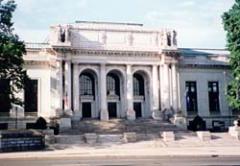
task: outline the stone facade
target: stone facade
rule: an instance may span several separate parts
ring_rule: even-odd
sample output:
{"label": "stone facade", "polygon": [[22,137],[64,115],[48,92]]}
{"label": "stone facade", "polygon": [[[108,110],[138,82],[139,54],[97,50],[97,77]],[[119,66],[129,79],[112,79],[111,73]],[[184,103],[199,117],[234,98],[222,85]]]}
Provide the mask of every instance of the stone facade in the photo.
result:
{"label": "stone facade", "polygon": [[[125,118],[132,120],[139,118],[161,118],[162,114],[168,111],[169,118],[181,110],[181,116],[186,119],[187,124],[197,114],[201,115],[207,123],[207,127],[211,128],[213,119],[223,121],[227,127],[230,124],[233,117],[232,113],[227,104],[225,96],[225,89],[230,78],[228,62],[228,52],[224,50],[204,49],[182,49],[177,47],[176,31],[171,29],[148,29],[139,24],[114,23],[98,22],[77,22],[73,24],[51,26],[50,31],[49,43],[27,43],[27,53],[24,57],[27,71],[29,77],[38,81],[38,103],[37,116],[42,116],[48,119],[52,117],[69,117],[77,121],[86,118],[98,118],[101,120],[108,120],[111,118]],[[186,103],[186,81],[195,81],[197,88],[197,112],[194,114],[188,114]],[[210,114],[209,108],[208,81],[214,81],[218,83],[219,88],[219,112],[216,114]]]}

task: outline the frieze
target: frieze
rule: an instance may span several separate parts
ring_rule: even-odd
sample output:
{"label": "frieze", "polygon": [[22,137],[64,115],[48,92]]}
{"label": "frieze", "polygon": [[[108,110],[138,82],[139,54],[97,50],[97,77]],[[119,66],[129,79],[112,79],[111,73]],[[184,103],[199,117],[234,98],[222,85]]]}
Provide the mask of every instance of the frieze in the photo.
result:
{"label": "frieze", "polygon": [[52,48],[56,51],[63,54],[71,54],[73,56],[78,56],[80,54],[87,54],[91,56],[92,54],[93,56],[100,55],[118,56],[139,56],[143,57],[146,56],[157,57],[161,57],[161,54],[159,52],[155,52],[137,51],[122,51],[116,50],[118,51],[110,50],[92,50],[82,49],[64,48],[58,48],[54,47],[56,48]]}

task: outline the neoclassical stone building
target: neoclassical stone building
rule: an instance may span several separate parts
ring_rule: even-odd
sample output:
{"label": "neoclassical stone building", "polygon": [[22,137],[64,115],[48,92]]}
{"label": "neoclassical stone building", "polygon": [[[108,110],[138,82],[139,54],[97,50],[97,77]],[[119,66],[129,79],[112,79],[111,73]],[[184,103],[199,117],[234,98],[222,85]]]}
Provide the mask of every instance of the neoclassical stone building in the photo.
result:
{"label": "neoclassical stone building", "polygon": [[[138,118],[159,118],[163,110],[172,110],[174,114],[180,111],[182,116],[186,119],[187,123],[199,114],[206,122],[208,127],[211,128],[214,122],[223,122],[227,127],[231,122],[234,114],[227,105],[225,94],[225,90],[230,79],[228,60],[229,60],[229,52],[225,50],[215,49],[198,49],[178,48],[177,43],[177,34],[175,30],[169,29],[147,29],[141,24],[116,23],[102,22],[88,22],[80,21],[73,24],[51,26],[50,31],[48,43],[27,43],[27,53],[24,57],[26,64],[27,73],[31,79],[27,89],[19,95],[26,99],[24,112],[19,117],[26,123],[31,121],[36,116],[41,116],[47,119],[51,117],[69,115],[73,120],[92,119],[108,120],[112,118],[125,118],[131,120]],[[9,116],[15,116],[12,109]],[[10,121],[5,119],[5,122]]]}

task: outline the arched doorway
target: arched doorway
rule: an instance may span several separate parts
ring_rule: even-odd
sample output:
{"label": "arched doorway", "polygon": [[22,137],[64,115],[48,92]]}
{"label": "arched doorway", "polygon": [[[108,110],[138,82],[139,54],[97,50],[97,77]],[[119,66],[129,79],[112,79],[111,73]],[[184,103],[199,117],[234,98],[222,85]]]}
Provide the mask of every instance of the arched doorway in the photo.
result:
{"label": "arched doorway", "polygon": [[122,87],[123,83],[122,80],[121,73],[115,70],[113,70],[107,74],[107,94],[107,102],[108,106],[109,118],[116,118],[121,116],[121,112],[122,108],[121,105]]}
{"label": "arched doorway", "polygon": [[134,110],[136,114],[136,118],[140,118],[149,116],[148,115],[149,105],[149,93],[148,78],[144,72],[137,71],[139,72],[134,73],[133,78],[133,98],[134,96],[133,104]]}
{"label": "arched doorway", "polygon": [[95,73],[93,71],[89,70],[86,70],[81,73],[79,78],[80,96],[80,108],[82,116],[82,118],[91,118],[95,117],[97,113],[96,110],[96,93],[97,77]]}

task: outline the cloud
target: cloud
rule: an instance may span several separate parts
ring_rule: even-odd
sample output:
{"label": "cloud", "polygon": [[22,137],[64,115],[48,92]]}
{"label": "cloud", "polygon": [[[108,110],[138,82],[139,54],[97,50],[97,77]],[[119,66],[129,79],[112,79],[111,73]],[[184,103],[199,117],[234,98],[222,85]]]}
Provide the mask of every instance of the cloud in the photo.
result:
{"label": "cloud", "polygon": [[180,6],[183,7],[191,7],[195,5],[196,3],[196,1],[185,1],[181,3]]}

